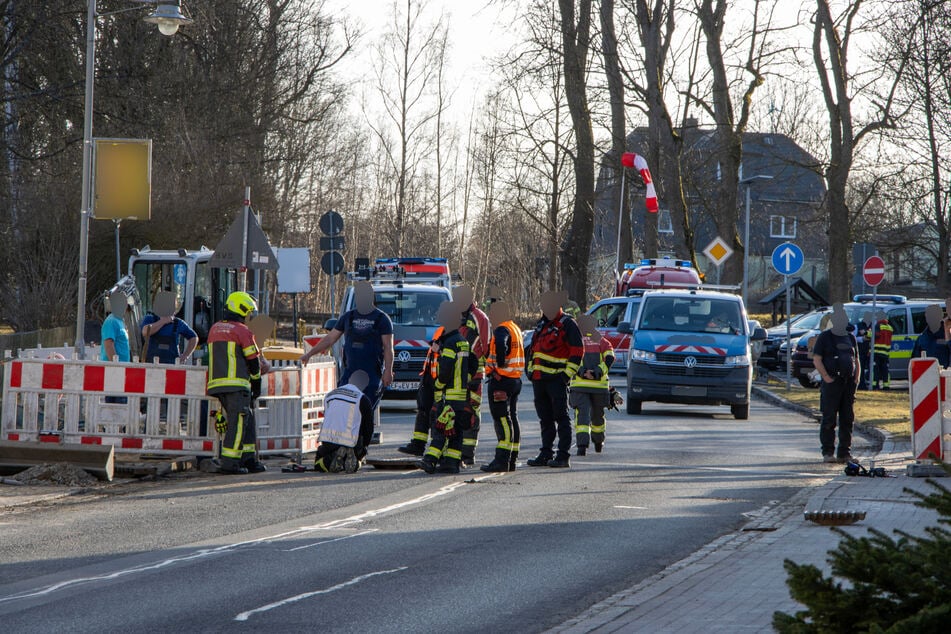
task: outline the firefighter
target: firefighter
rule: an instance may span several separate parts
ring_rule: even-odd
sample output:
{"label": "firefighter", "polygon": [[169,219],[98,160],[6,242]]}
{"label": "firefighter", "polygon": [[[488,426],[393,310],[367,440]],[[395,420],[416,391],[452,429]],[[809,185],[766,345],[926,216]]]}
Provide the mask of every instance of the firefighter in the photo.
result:
{"label": "firefighter", "polygon": [[873,346],[874,350],[874,384],[871,386],[873,390],[888,390],[890,385],[889,366],[889,358],[892,341],[893,329],[884,313],[880,313],[875,327],[874,342]]}
{"label": "firefighter", "polygon": [[610,390],[608,372],[615,359],[613,346],[597,329],[597,319],[590,315],[580,315],[577,320],[583,339],[583,354],[581,366],[570,382],[569,404],[574,412],[577,452],[577,456],[585,456],[590,442],[598,454],[602,451],[605,438],[605,410],[610,404]]}
{"label": "firefighter", "polygon": [[367,454],[367,448],[371,442],[374,429],[374,419],[372,403],[365,393],[370,379],[365,371],[357,370],[351,375],[348,383],[338,387],[327,394],[324,398],[324,416],[320,427],[319,438],[320,444],[315,458],[314,471],[337,473],[341,472],[354,473],[359,469]]}
{"label": "firefighter", "polygon": [[488,343],[491,336],[491,325],[488,316],[474,304],[474,292],[470,287],[460,286],[453,289],[453,302],[464,307],[460,332],[469,343],[471,352],[479,364],[468,386],[470,402],[473,413],[473,424],[463,436],[462,465],[469,466],[474,465],[474,456],[477,445],[481,419],[481,404],[483,389],[485,358],[488,352]]}
{"label": "firefighter", "polygon": [[485,367],[485,372],[488,377],[489,410],[493,418],[497,441],[495,456],[491,462],[481,466],[481,471],[492,472],[515,471],[520,445],[520,429],[517,414],[517,402],[521,389],[521,375],[525,368],[522,332],[512,320],[510,307],[504,301],[494,301],[489,308],[489,318],[496,326],[489,344]]}
{"label": "firefighter", "polygon": [[412,437],[409,443],[396,449],[400,452],[411,455],[420,456],[424,454],[429,437],[430,427],[430,414],[434,401],[435,380],[437,376],[439,347],[438,342],[444,332],[444,328],[440,326],[435,331],[420,374],[420,385],[417,392],[417,413]]}
{"label": "firefighter", "polygon": [[266,467],[256,458],[256,429],[252,406],[253,400],[261,394],[261,376],[271,369],[266,359],[261,355],[254,336],[245,323],[247,317],[257,310],[257,303],[247,292],[231,292],[226,301],[223,319],[212,326],[208,336],[208,354],[207,393],[218,398],[225,413],[225,425],[224,438],[220,447],[220,472],[230,474],[255,473],[265,471]]}
{"label": "firefighter", "polygon": [[462,456],[463,433],[471,427],[473,414],[469,398],[468,386],[476,368],[476,359],[470,354],[469,342],[459,333],[463,307],[454,302],[444,302],[440,305],[438,318],[445,331],[438,341],[439,348],[438,369],[434,385],[434,404],[431,410],[431,437],[430,444],[418,466],[428,473],[459,473]]}
{"label": "firefighter", "polygon": [[[560,468],[570,468],[569,458],[572,441],[572,428],[568,403],[568,385],[578,370],[583,354],[583,342],[581,332],[576,322],[562,310],[568,295],[562,291],[549,290],[542,295],[541,302],[543,317],[539,319],[534,331],[531,344],[526,351],[527,370],[533,386],[535,407],[539,418],[542,446],[538,455],[526,463],[533,467],[546,466]],[[554,449],[556,435],[558,440],[557,455]]]}

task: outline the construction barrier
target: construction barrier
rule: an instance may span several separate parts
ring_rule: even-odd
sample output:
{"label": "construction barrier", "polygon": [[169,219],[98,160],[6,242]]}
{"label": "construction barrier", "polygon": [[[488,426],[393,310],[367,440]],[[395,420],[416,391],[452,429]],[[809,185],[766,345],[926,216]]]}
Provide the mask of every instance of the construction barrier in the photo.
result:
{"label": "construction barrier", "polygon": [[[216,398],[206,396],[206,367],[199,366],[150,364],[54,359],[15,359],[4,363],[2,409],[0,413],[0,439],[11,441],[113,445],[118,452],[187,455],[216,453],[218,436],[209,420],[209,412],[220,407]],[[325,394],[336,386],[333,361],[322,361],[303,367],[280,367],[262,378],[262,396],[257,401],[258,445],[262,453],[304,453],[315,450]]]}
{"label": "construction barrier", "polygon": [[948,401],[949,394],[946,385],[951,378],[951,371],[941,369],[937,360],[933,358],[913,358],[909,363],[909,388],[911,412],[911,432],[913,457],[918,460],[938,459],[943,461],[945,454],[945,446],[951,442],[951,405]]}

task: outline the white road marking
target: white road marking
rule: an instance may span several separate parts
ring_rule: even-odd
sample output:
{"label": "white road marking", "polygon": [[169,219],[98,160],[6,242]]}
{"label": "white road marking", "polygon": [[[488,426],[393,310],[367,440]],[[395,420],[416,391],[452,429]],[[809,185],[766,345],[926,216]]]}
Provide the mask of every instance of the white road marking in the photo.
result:
{"label": "white road marking", "polygon": [[289,549],[283,550],[283,552],[293,552],[321,545],[349,539],[377,532],[378,529],[371,529],[348,535],[339,537],[315,542],[310,544]]}
{"label": "white road marking", "polygon": [[[18,594],[0,597],[0,603],[51,595],[57,591],[88,583],[113,580],[118,578],[168,567],[178,563],[193,561],[226,553],[244,547],[262,544],[320,530],[346,528],[350,525],[384,514],[422,503],[448,494],[465,485],[467,481],[458,480],[446,485],[433,492],[377,509],[372,509],[345,519],[331,521],[318,525],[306,526],[269,536],[210,548],[202,549],[186,555],[167,559],[150,564],[128,568],[101,575],[74,578]],[[480,482],[497,476],[497,474],[487,474],[470,479],[474,482]]]}
{"label": "white road marking", "polygon": [[638,506],[616,505],[614,505],[613,508],[624,509],[628,509],[647,510],[648,508],[649,507]]}
{"label": "white road marking", "polygon": [[239,621],[246,621],[252,614],[264,612],[292,603],[315,596],[326,594],[354,585],[372,577],[407,570],[406,565],[398,568],[378,571],[359,576],[347,581],[322,590],[318,590],[301,594],[238,614],[234,620]]}
{"label": "white road marking", "polygon": [[751,473],[763,475],[791,475],[805,477],[819,477],[828,476],[829,472],[796,471],[788,470],[773,470],[760,467],[720,467],[693,465],[642,463],[602,462],[598,462],[596,466],[612,466],[634,468],[663,469],[673,469],[681,471],[705,471],[731,473]]}

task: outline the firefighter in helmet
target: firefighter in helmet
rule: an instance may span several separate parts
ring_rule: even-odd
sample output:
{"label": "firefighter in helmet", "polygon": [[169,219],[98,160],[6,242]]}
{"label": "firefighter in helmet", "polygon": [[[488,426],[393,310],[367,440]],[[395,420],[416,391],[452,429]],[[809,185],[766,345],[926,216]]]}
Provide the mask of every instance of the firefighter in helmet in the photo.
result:
{"label": "firefighter in helmet", "polygon": [[217,423],[218,432],[224,426],[224,438],[220,447],[220,472],[230,474],[240,474],[265,471],[266,467],[256,457],[256,429],[252,406],[253,400],[261,394],[261,375],[270,371],[270,365],[260,352],[254,336],[245,323],[248,316],[257,310],[257,303],[247,292],[232,292],[227,298],[223,319],[212,326],[208,336],[208,364],[207,393],[218,398],[225,413],[225,420]]}

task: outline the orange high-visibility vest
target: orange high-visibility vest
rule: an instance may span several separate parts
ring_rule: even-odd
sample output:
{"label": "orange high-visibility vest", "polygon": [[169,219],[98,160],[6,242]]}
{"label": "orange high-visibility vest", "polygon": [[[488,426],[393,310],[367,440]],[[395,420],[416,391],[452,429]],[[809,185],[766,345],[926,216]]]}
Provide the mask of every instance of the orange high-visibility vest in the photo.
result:
{"label": "orange high-visibility vest", "polygon": [[444,329],[441,325],[434,333],[433,339],[427,352],[423,367],[420,373],[421,376],[428,374],[434,381],[438,374],[438,352],[434,352],[432,348],[432,343],[439,339],[444,334]]}
{"label": "orange high-visibility vest", "polygon": [[494,373],[504,377],[519,378],[526,367],[521,332],[511,320],[498,325],[507,329],[510,337],[510,350],[504,367],[498,367],[496,341],[493,335],[489,345],[489,353],[486,359],[486,373],[490,375]]}

